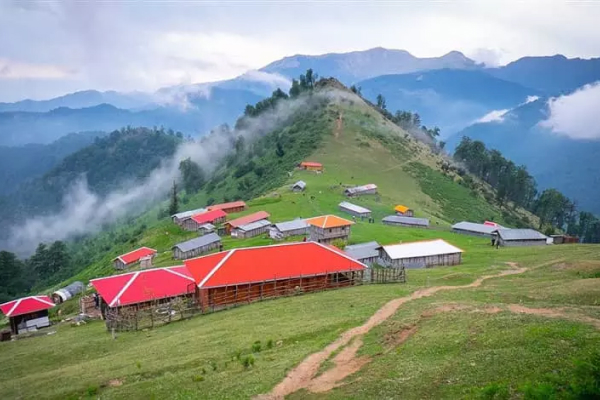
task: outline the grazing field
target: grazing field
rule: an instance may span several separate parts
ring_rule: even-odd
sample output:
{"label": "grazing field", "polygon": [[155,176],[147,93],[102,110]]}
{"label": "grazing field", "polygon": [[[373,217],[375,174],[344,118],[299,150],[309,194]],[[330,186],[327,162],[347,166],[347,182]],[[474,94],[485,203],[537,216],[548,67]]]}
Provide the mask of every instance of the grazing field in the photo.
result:
{"label": "grazing field", "polygon": [[[392,398],[401,392],[405,398],[509,398],[534,393],[567,393],[566,382],[577,381],[577,364],[587,361],[600,346],[600,278],[600,247],[583,245],[495,250],[483,240],[440,232],[466,249],[463,266],[409,271],[407,284],[372,285],[266,301],[171,324],[151,331],[118,334],[114,340],[100,321],[77,327],[61,324],[50,329],[55,334],[0,344],[0,398],[157,398],[247,398],[268,393],[310,354],[320,351],[350,329],[362,325],[380,308],[388,302],[428,288],[470,285],[479,278],[519,268],[528,268],[524,272],[483,280],[481,286],[439,291],[401,304],[389,317],[329,355],[315,373],[326,378],[311,377],[317,384],[290,394],[290,398]],[[406,228],[397,228],[399,238],[414,231]]]}

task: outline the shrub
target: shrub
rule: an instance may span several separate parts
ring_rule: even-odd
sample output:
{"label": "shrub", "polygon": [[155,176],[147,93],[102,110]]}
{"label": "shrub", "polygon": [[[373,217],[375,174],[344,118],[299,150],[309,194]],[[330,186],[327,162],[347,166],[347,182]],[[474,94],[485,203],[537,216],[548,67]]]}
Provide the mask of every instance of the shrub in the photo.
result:
{"label": "shrub", "polygon": [[201,375],[196,375],[192,377],[192,381],[197,382],[201,382],[205,380],[205,377]]}
{"label": "shrub", "polygon": [[261,351],[262,347],[260,340],[257,341],[256,340],[252,346],[252,351],[253,353],[257,353]]}
{"label": "shrub", "polygon": [[255,362],[255,357],[251,354],[246,356],[245,356],[242,361],[242,365],[247,369],[254,366]]}
{"label": "shrub", "polygon": [[93,386],[88,386],[88,388],[86,390],[87,395],[91,397],[92,396],[94,396],[98,394],[99,388],[98,386],[92,385]]}
{"label": "shrub", "polygon": [[274,344],[273,340],[271,339],[269,339],[266,344],[266,347],[269,349],[273,348]]}

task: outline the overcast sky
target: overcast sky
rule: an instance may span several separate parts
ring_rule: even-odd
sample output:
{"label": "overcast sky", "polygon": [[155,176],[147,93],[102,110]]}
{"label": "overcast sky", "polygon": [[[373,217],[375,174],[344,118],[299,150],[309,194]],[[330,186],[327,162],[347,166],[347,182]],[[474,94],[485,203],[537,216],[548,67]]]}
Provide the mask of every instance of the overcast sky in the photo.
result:
{"label": "overcast sky", "polygon": [[203,82],[232,78],[249,69],[256,69],[282,57],[297,54],[316,54],[362,50],[378,46],[407,50],[417,56],[440,56],[452,50],[458,50],[475,59],[490,64],[504,64],[526,55],[551,55],[560,53],[570,57],[600,57],[600,3],[586,1],[565,3],[552,1],[500,2],[493,1],[435,2],[308,2],[227,2],[157,1],[135,2],[104,1],[66,2],[14,0],[0,0],[0,101],[13,101],[25,98],[43,99],[83,89],[131,91],[135,90],[148,91],[174,84]]}

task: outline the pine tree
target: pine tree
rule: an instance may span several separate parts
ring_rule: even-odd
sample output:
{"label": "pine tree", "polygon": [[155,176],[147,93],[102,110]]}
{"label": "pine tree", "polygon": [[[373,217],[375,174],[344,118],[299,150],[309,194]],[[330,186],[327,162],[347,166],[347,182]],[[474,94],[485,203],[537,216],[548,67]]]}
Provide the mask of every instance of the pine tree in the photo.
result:
{"label": "pine tree", "polygon": [[171,196],[169,208],[169,215],[173,215],[177,213],[178,213],[179,209],[178,203],[177,186],[176,182],[174,181],[173,183]]}

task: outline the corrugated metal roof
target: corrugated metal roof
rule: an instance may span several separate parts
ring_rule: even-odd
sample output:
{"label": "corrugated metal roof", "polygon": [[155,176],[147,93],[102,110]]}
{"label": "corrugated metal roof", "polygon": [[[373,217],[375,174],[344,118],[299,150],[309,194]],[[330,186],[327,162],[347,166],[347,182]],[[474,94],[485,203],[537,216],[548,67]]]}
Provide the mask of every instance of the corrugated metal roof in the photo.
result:
{"label": "corrugated metal roof", "polygon": [[297,187],[301,189],[305,189],[306,185],[307,184],[303,181],[301,180],[292,185],[293,188]]}
{"label": "corrugated metal roof", "polygon": [[178,244],[174,246],[183,252],[187,252],[197,248],[202,247],[209,244],[221,241],[221,238],[215,233],[209,233],[209,234],[198,237]]}
{"label": "corrugated metal roof", "polygon": [[368,209],[345,201],[340,203],[339,202],[339,207],[347,209],[357,213],[371,213],[371,210]]}
{"label": "corrugated metal roof", "polygon": [[237,227],[238,230],[246,231],[246,232],[261,228],[266,226],[270,226],[272,224],[270,221],[266,220],[260,220],[255,222],[254,222],[244,225]]}
{"label": "corrugated metal roof", "polygon": [[547,237],[541,233],[532,229],[508,229],[499,229],[495,230],[499,233],[500,238],[504,240],[545,240]]}
{"label": "corrugated metal roof", "polygon": [[424,218],[407,217],[403,216],[392,215],[384,217],[382,221],[385,222],[398,223],[411,225],[422,226],[429,226],[429,220]]}
{"label": "corrugated metal roof", "polygon": [[31,296],[10,301],[6,303],[0,304],[0,310],[8,317],[12,317],[48,309],[54,307],[54,304],[48,296],[44,295],[40,295],[38,296]]}
{"label": "corrugated metal roof", "polygon": [[157,250],[146,247],[142,247],[137,249],[119,256],[112,260],[114,261],[117,259],[121,260],[126,265],[139,261],[143,257],[157,253]]}
{"label": "corrugated metal roof", "polygon": [[269,218],[270,214],[264,211],[259,211],[252,214],[248,215],[226,222],[229,225],[234,228],[254,222],[265,219]]}
{"label": "corrugated metal roof", "polygon": [[183,212],[177,213],[171,216],[173,218],[177,218],[179,219],[191,217],[197,214],[203,213],[207,211],[205,208],[199,208],[197,209],[191,210]]}
{"label": "corrugated metal roof", "polygon": [[492,226],[484,224],[475,223],[464,221],[456,224],[452,225],[452,229],[456,229],[479,233],[484,234],[491,234],[499,228]]}
{"label": "corrugated metal roof", "polygon": [[209,223],[206,223],[201,225],[200,224],[199,229],[211,230],[214,230],[216,228],[213,224]]}
{"label": "corrugated metal roof", "polygon": [[280,232],[284,232],[308,228],[309,224],[304,220],[302,219],[298,219],[296,220],[288,221],[274,224],[274,225]]}
{"label": "corrugated metal roof", "polygon": [[375,189],[376,190],[377,189],[377,185],[373,184],[365,184],[367,185],[358,186],[346,189],[346,193],[347,192],[351,194],[354,194],[358,193]]}
{"label": "corrugated metal roof", "polygon": [[396,205],[394,209],[396,211],[404,214],[405,213],[410,210],[410,208],[406,206],[402,205]]}
{"label": "corrugated metal roof", "polygon": [[452,245],[441,239],[432,240],[398,244],[394,245],[383,246],[384,251],[393,259],[415,258],[447,254],[463,253],[463,250]]}
{"label": "corrugated metal roof", "polygon": [[344,249],[344,252],[353,259],[360,260],[368,258],[378,257],[381,246],[378,242],[374,241],[364,243],[346,246]]}

